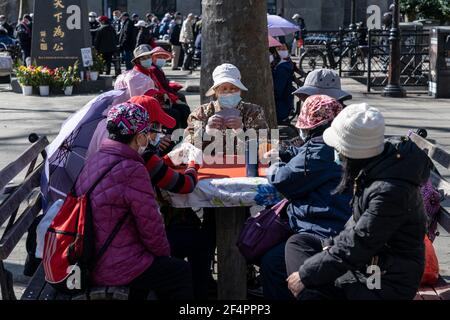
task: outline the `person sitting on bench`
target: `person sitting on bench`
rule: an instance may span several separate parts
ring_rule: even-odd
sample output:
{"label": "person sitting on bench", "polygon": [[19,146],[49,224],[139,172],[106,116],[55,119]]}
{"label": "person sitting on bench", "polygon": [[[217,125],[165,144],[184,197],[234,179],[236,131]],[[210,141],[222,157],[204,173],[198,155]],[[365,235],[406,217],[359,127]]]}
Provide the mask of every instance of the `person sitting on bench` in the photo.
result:
{"label": "person sitting on bench", "polygon": [[[319,243],[326,238],[338,235],[343,229],[351,214],[350,202],[351,198],[350,191],[340,194],[332,193],[338,185],[342,175],[342,167],[335,162],[334,150],[323,142],[323,132],[330,126],[332,121],[341,111],[342,107],[338,101],[328,96],[319,95],[309,97],[304,104],[296,126],[300,129],[301,135],[306,142],[302,147],[291,147],[283,154],[279,154],[281,161],[272,165],[267,172],[269,182],[282,194],[291,201],[286,210],[289,217],[290,227],[295,234],[289,239],[288,243],[300,236],[308,240],[312,243]],[[285,261],[285,253],[286,241],[271,249],[262,257],[260,267],[262,279],[264,298],[274,300],[285,300],[294,299],[293,295],[289,292],[286,281],[287,275]],[[299,267],[302,263],[298,256],[290,257],[290,263],[295,263]]]}
{"label": "person sitting on bench", "polygon": [[[431,160],[416,144],[407,138],[394,138],[384,142],[385,124],[382,114],[376,109],[364,104],[348,106],[340,113],[323,135],[325,143],[336,150],[338,159],[343,163],[343,177],[336,191],[338,193],[349,188],[353,190],[353,216],[349,221],[345,230],[328,243],[312,243],[301,237],[289,242],[286,247],[286,263],[289,289],[299,300],[333,299],[394,300],[415,298],[424,270],[425,260],[424,239],[426,231],[426,217],[420,187],[430,177]],[[303,260],[304,264],[292,263],[292,257]]]}
{"label": "person sitting on bench", "polygon": [[193,298],[191,271],[187,262],[170,257],[170,248],[165,229],[148,172],[141,156],[149,144],[150,123],[148,112],[141,106],[130,103],[124,103],[113,107],[109,112],[107,119],[107,129],[109,133],[109,139],[104,140],[99,150],[88,159],[78,179],[75,187],[77,194],[84,194],[96,179],[107,170],[111,170],[95,188],[90,195],[96,249],[102,247],[118,222],[125,215],[129,215],[114,239],[92,272],[91,279],[94,286],[130,286],[130,299],[145,299],[152,289],[160,299],[184,300]]}

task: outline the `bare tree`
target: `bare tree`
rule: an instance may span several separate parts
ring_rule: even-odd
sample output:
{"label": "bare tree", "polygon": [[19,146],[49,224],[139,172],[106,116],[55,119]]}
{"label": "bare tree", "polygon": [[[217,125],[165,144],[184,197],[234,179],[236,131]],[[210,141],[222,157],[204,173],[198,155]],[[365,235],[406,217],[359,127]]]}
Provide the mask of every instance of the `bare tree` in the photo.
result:
{"label": "bare tree", "polygon": [[256,0],[203,0],[202,27],[202,59],[201,90],[202,102],[207,102],[206,92],[212,83],[212,73],[215,67],[223,63],[231,63],[237,66],[241,71],[244,83],[250,91],[243,96],[246,101],[263,106],[270,128],[277,128],[273,83],[269,63],[267,19],[267,6],[266,1]]}

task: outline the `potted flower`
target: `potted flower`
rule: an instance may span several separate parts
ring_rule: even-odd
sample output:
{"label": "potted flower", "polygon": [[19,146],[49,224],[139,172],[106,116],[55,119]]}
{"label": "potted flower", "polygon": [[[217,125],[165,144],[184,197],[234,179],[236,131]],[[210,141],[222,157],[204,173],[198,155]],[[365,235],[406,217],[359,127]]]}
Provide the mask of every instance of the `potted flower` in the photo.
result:
{"label": "potted flower", "polygon": [[70,66],[67,70],[64,70],[63,74],[63,78],[62,85],[64,92],[65,95],[68,96],[72,95],[74,85],[78,84],[81,80],[79,77],[78,63],[75,63],[74,66]]}
{"label": "potted flower", "polygon": [[39,91],[41,96],[48,96],[50,91],[50,85],[52,85],[54,72],[50,69],[46,67],[39,67],[37,68],[38,72],[38,81]]}
{"label": "potted flower", "polygon": [[93,65],[91,68],[90,75],[90,79],[93,81],[97,81],[100,73],[102,73],[104,69],[105,64],[105,60],[104,60],[102,55],[100,54],[94,54]]}
{"label": "potted flower", "polygon": [[33,87],[36,83],[36,74],[35,69],[36,68],[32,67],[19,66],[16,71],[16,74],[18,81],[22,88],[23,95],[28,96],[32,95],[33,91]]}

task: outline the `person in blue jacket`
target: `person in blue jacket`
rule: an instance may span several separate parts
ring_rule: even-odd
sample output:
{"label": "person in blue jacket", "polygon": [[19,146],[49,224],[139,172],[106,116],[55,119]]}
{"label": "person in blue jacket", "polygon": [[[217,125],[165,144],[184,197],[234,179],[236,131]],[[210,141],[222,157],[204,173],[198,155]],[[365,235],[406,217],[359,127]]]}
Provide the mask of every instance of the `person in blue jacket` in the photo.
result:
{"label": "person in blue jacket", "polygon": [[[351,192],[340,194],[334,192],[342,178],[342,168],[336,159],[334,149],[326,145],[322,137],[324,131],[343,108],[341,104],[333,98],[323,95],[316,95],[308,98],[304,104],[296,126],[300,129],[300,134],[305,142],[301,147],[290,147],[280,155],[280,161],[272,165],[268,171],[268,180],[277,190],[290,201],[286,209],[290,226],[295,236],[301,234],[309,241],[320,246],[322,242],[339,234],[351,216]],[[286,243],[281,243],[270,250],[263,256],[260,263],[264,297],[273,300],[295,299],[288,288],[286,280],[288,276],[286,269],[285,256]],[[300,267],[303,261],[297,261]]]}
{"label": "person in blue jacket", "polygon": [[282,123],[289,115],[294,106],[294,95],[292,94],[295,90],[293,85],[294,77],[294,64],[291,60],[287,47],[285,44],[277,48],[277,53],[280,58],[280,62],[274,66],[272,70],[277,118],[278,123]]}

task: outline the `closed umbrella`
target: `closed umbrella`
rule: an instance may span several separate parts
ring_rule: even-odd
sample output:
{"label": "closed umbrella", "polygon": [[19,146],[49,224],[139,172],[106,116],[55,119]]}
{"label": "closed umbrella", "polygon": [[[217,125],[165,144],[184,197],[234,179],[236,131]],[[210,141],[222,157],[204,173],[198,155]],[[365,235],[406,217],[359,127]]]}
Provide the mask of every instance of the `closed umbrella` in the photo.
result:
{"label": "closed umbrella", "polygon": [[267,15],[268,21],[268,27],[269,35],[273,37],[279,36],[283,36],[291,34],[300,31],[300,27],[281,17],[276,15]]}
{"label": "closed umbrella", "polygon": [[47,157],[45,164],[45,169],[41,178],[41,188],[44,200],[43,206],[44,210],[50,204],[59,199],[65,198],[67,194],[72,188],[86,160],[86,154],[94,133],[100,121],[105,118],[105,111],[113,105],[122,102],[127,96],[125,90],[114,90],[103,94],[90,101],[81,109],[69,118],[63,125],[58,135],[46,149]]}

